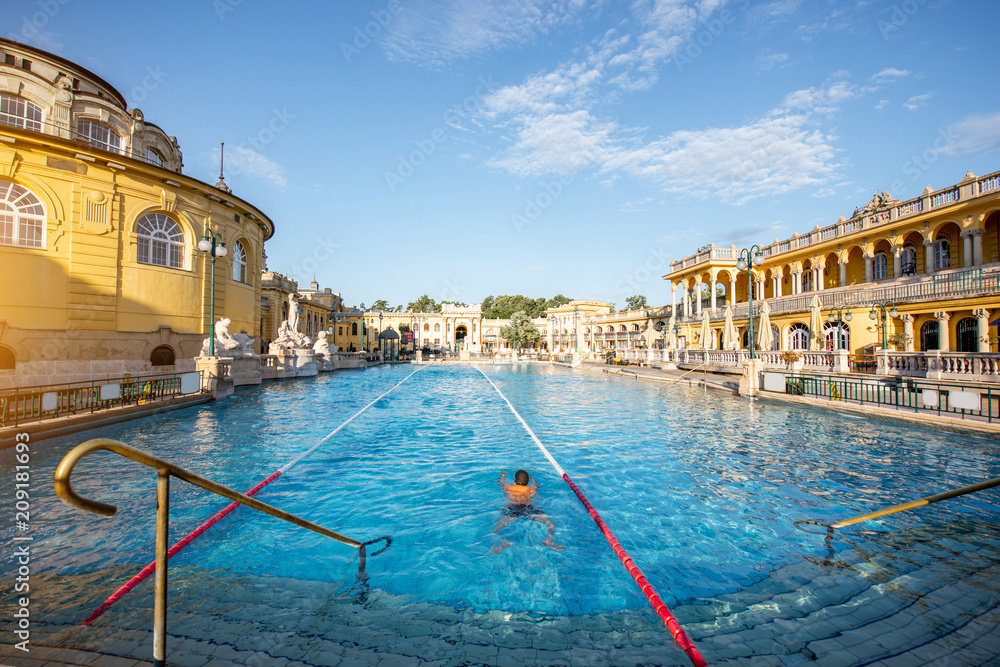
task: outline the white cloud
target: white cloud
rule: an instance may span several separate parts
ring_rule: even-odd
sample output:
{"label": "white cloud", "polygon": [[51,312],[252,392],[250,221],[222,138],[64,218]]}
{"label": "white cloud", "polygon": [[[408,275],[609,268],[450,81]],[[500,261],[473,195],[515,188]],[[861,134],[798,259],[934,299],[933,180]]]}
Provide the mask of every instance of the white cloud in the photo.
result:
{"label": "white cloud", "polygon": [[540,34],[546,34],[572,21],[587,3],[581,0],[448,0],[444,2],[429,0],[411,0],[389,23],[383,45],[391,58],[431,65],[440,65],[454,60],[467,58],[518,47],[533,40]]}
{"label": "white cloud", "polygon": [[933,96],[933,92],[927,93],[910,97],[903,105],[907,110],[915,111],[925,106],[927,101]]}
{"label": "white cloud", "polygon": [[[287,187],[287,180],[284,174],[284,168],[252,149],[242,146],[237,146],[226,151],[225,160],[226,172],[231,175],[246,174],[265,180],[283,190]],[[215,159],[218,160],[218,152],[215,152]]]}
{"label": "white cloud", "polygon": [[784,53],[774,53],[767,49],[757,56],[755,63],[759,71],[768,71],[777,67],[783,67],[787,65],[789,60],[788,54]]}
{"label": "white cloud", "polygon": [[882,83],[908,76],[912,73],[907,70],[902,70],[895,68],[887,67],[871,77],[871,80],[878,83]]}
{"label": "white cloud", "polygon": [[949,129],[948,134],[954,138],[953,142],[941,152],[952,154],[963,154],[996,151],[1000,146],[1000,111],[990,114],[979,114],[967,117]]}
{"label": "white cloud", "polygon": [[874,109],[879,110],[883,109],[884,108],[889,104],[889,100],[885,99],[881,99],[874,107]]}

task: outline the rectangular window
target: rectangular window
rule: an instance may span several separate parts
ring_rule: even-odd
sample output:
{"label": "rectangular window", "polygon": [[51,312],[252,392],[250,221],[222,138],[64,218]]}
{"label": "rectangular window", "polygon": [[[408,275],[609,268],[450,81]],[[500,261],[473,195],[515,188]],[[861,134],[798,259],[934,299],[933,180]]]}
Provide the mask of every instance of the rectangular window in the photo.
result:
{"label": "rectangular window", "polygon": [[27,59],[22,59],[21,63],[21,67],[26,70],[31,70],[32,63],[33,62]]}
{"label": "rectangular window", "polygon": [[15,65],[15,56],[11,54],[4,54],[4,61],[6,65],[13,66]]}
{"label": "rectangular window", "polygon": [[87,139],[93,147],[104,150],[121,154],[121,137],[109,128],[93,121],[81,120],[78,124],[78,134],[83,138]]}

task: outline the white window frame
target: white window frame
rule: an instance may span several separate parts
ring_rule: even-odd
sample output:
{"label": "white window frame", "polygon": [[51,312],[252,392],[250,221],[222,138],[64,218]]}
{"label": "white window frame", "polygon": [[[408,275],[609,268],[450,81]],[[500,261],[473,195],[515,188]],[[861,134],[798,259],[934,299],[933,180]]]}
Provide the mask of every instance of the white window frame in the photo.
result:
{"label": "white window frame", "polygon": [[163,167],[163,158],[154,148],[146,147],[145,161],[155,166]]}
{"label": "white window frame", "polygon": [[934,270],[941,270],[950,268],[950,240],[946,235],[941,235],[936,238],[933,245],[934,257]]}
{"label": "white window frame", "polygon": [[46,248],[45,230],[46,216],[44,206],[39,198],[30,190],[12,181],[0,180],[0,245],[42,249]]}
{"label": "white window frame", "polygon": [[886,252],[883,249],[875,252],[872,261],[872,276],[873,280],[882,280],[887,278],[887,269],[888,265]]}
{"label": "white window frame", "polygon": [[20,97],[3,93],[0,93],[0,124],[41,132],[44,124],[42,108],[30,101]]}
{"label": "white window frame", "polygon": [[233,266],[232,279],[237,282],[247,284],[247,254],[244,246],[241,241],[236,241],[233,245]]}
{"label": "white window frame", "polygon": [[179,223],[163,213],[150,213],[141,217],[135,224],[137,239],[137,261],[141,264],[176,269],[184,269],[185,239],[183,229]]}
{"label": "white window frame", "polygon": [[86,119],[79,119],[77,125],[77,132],[79,136],[88,140],[93,147],[115,153],[122,154],[122,137],[110,127],[97,121]]}
{"label": "white window frame", "polygon": [[[788,337],[788,350],[808,350],[809,346],[809,328],[804,324],[800,323],[796,323],[789,326]],[[798,343],[802,346],[797,346]]]}

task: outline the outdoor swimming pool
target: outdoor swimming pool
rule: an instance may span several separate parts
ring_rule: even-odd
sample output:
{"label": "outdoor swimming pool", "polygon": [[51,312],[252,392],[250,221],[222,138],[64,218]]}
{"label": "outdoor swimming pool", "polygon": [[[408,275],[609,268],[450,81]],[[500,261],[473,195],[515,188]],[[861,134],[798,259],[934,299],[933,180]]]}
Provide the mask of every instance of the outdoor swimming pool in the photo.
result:
{"label": "outdoor swimming pool", "polygon": [[[761,403],[695,389],[667,387],[546,366],[486,367],[485,371],[587,496],[708,660],[744,663],[770,655],[777,665],[840,655],[832,664],[864,664],[891,657],[956,656],[962,664],[980,664],[1000,657],[1000,491],[988,491],[838,532],[829,550],[822,537],[796,530],[794,519],[831,521],[1000,475],[1000,447],[992,441]],[[688,662],[580,504],[480,372],[469,366],[426,366],[257,495],[259,499],[362,541],[389,534],[394,545],[368,562],[369,589],[363,601],[356,586],[357,554],[349,547],[242,507],[170,560],[169,663],[202,665],[213,659],[243,664],[403,664],[684,664]],[[93,437],[112,437],[243,492],[317,442],[375,398],[416,370],[416,366],[382,367],[243,389],[229,400],[35,445],[33,457],[33,641],[149,658],[151,654],[152,582],[148,579],[86,630],[74,626],[153,557],[156,474],[150,469],[107,452],[91,454],[77,466],[72,482],[79,495],[119,506],[114,518],[102,518],[72,509],[57,499],[50,487],[54,468],[68,447]],[[561,552],[540,545],[546,530],[534,522],[519,522],[502,533],[515,545],[496,555],[494,529],[505,505],[497,477],[525,467],[542,484],[536,504],[554,520]],[[228,502],[176,479],[171,486],[171,544]],[[9,450],[4,454],[3,479],[13,480]],[[2,501],[13,507],[12,484],[4,483]],[[5,524],[3,536],[7,544],[15,532]]]}

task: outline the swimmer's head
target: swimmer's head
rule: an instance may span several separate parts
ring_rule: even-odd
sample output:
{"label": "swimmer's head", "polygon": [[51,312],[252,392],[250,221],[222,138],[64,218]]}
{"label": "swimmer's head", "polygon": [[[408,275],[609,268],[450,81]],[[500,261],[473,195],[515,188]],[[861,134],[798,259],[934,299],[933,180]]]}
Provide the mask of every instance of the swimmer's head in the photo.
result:
{"label": "swimmer's head", "polygon": [[516,485],[527,485],[529,481],[529,477],[528,473],[524,470],[518,470],[515,474],[514,480]]}

